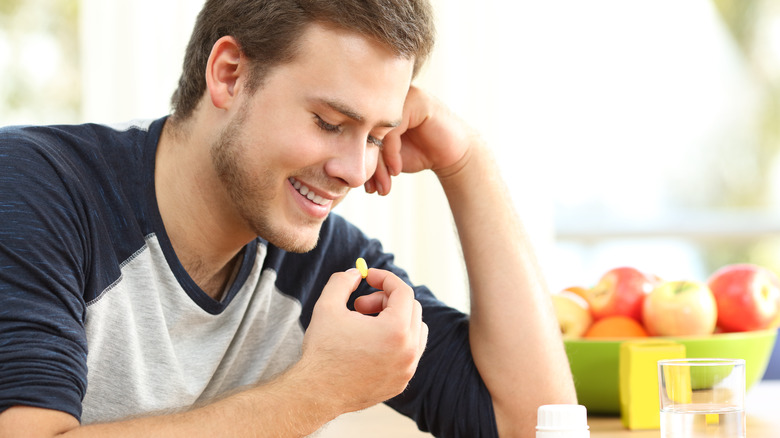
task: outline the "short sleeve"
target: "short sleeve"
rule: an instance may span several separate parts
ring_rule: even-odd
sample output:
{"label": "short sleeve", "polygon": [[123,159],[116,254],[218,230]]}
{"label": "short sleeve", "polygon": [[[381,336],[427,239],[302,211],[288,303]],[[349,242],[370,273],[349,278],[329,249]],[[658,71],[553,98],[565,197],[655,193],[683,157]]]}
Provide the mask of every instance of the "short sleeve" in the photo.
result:
{"label": "short sleeve", "polygon": [[34,141],[19,129],[0,131],[0,411],[19,405],[61,410],[79,418],[81,413],[81,401],[86,389],[86,362],[87,348],[84,330],[85,305],[82,294],[84,286],[85,248],[84,217],[76,203],[70,183],[75,176],[67,173],[68,159],[60,155],[43,140]]}
{"label": "short sleeve", "polygon": [[415,375],[403,393],[387,402],[392,408],[413,419],[421,430],[428,431],[437,437],[460,438],[498,437],[491,396],[481,377],[472,357],[469,340],[469,319],[467,315],[440,302],[426,287],[417,286],[414,293],[423,306],[423,319],[429,328],[428,342]]}

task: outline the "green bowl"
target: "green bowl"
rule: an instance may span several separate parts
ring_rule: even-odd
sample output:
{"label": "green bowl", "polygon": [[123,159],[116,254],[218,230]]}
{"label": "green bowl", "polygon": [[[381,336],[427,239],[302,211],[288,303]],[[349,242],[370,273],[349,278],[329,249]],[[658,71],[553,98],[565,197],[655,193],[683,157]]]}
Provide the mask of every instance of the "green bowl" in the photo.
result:
{"label": "green bowl", "polygon": [[[601,339],[577,339],[564,341],[572,372],[579,402],[587,408],[589,413],[611,415],[620,414],[619,385],[619,352],[620,344],[628,339],[615,340]],[[777,334],[776,329],[758,331],[731,333],[722,333],[699,337],[661,337],[657,339],[670,340],[683,344],[686,348],[686,357],[691,358],[737,358],[746,360],[746,388],[749,388],[763,377],[772,352]]]}

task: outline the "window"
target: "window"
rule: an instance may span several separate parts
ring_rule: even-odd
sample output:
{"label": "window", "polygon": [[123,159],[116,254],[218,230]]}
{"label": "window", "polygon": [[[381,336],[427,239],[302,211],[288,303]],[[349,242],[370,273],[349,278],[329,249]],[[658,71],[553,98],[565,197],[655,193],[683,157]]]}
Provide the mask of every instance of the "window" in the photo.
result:
{"label": "window", "polygon": [[629,264],[669,278],[703,280],[717,268],[727,263],[754,262],[780,273],[780,172],[780,100],[780,4],[776,1],[703,0],[686,2],[590,2],[569,25],[569,46],[562,55],[575,72],[570,82],[561,86],[570,94],[569,108],[563,109],[557,168],[561,175],[555,191],[556,227],[556,287],[593,282],[610,267]]}
{"label": "window", "polygon": [[80,114],[81,86],[78,30],[79,0],[0,0],[0,99],[0,120],[3,125],[49,122],[71,122],[77,120]]}

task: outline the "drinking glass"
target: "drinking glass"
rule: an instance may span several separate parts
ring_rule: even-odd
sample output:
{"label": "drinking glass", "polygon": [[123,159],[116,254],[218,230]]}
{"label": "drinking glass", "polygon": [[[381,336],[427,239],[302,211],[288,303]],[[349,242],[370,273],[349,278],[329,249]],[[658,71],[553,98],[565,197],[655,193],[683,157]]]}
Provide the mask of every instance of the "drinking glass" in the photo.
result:
{"label": "drinking glass", "polygon": [[674,359],[658,361],[658,371],[661,429],[661,438],[745,438],[745,361],[741,359],[704,359]]}

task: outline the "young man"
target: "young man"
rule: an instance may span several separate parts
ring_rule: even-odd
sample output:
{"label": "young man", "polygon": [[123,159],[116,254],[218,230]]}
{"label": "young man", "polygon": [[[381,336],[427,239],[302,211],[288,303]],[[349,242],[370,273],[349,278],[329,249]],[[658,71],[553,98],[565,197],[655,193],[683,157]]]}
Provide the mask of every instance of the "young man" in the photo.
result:
{"label": "young man", "polygon": [[[12,128],[0,131],[0,267],[0,437],[180,436],[184,437],[307,436],[340,414],[385,402],[437,436],[533,436],[536,410],[540,404],[577,402],[550,301],[525,236],[485,145],[472,130],[410,82],[431,49],[433,33],[428,5],[423,1],[211,0],[199,15],[170,117],[123,128],[96,125]],[[426,288],[413,284],[378,244],[329,211],[354,187],[386,195],[395,175],[426,170],[435,171],[452,208],[472,286],[470,317],[442,305]],[[372,267],[364,283],[353,265],[362,256]]]}

